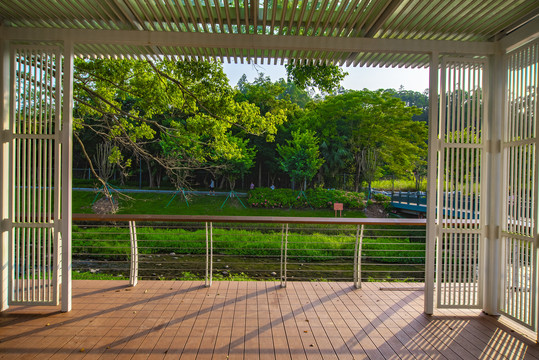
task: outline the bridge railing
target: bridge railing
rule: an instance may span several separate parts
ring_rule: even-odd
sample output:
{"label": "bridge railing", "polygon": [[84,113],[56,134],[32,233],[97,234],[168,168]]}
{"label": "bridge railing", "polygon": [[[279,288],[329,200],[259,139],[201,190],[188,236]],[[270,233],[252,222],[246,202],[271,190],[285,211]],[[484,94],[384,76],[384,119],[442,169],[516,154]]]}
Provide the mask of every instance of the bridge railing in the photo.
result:
{"label": "bridge railing", "polygon": [[140,279],[204,279],[208,286],[216,279],[247,279],[280,281],[283,287],[289,280],[314,281],[353,281],[356,287],[360,287],[362,281],[424,281],[425,247],[425,220],[412,219],[255,217],[156,215],[111,215],[73,214],[73,269],[83,276],[129,278],[132,286]]}
{"label": "bridge railing", "polygon": [[[442,200],[444,212],[452,211],[452,216],[462,218],[475,219],[479,210],[480,200],[480,196],[472,194],[464,194],[459,191],[455,192],[444,192],[442,196]],[[372,191],[375,193],[379,193],[387,196],[391,198],[391,203],[397,208],[402,204],[406,209],[425,212],[427,203],[427,192],[383,191]]]}
{"label": "bridge railing", "polygon": [[426,205],[427,203],[427,196],[425,192],[403,192],[399,191],[390,193],[391,201],[394,202],[409,204]]}

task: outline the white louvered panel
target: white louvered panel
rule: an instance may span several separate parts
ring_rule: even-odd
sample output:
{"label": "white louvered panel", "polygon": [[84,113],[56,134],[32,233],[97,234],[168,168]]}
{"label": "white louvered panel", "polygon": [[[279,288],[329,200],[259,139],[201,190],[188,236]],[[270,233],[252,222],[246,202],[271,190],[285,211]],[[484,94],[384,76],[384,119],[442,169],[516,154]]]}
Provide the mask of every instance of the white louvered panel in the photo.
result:
{"label": "white louvered panel", "polygon": [[537,115],[538,108],[537,95],[539,80],[539,40],[534,41],[506,55],[507,69],[507,95],[503,145],[503,162],[504,186],[502,220],[502,277],[500,305],[501,312],[527,327],[537,331],[538,266],[537,262],[538,246],[538,227],[537,200],[538,196]]}
{"label": "white louvered panel", "polygon": [[507,235],[503,237],[503,247],[502,251],[504,262],[503,264],[504,268],[502,280],[502,292],[500,300],[502,313],[508,316],[522,324],[534,330],[537,330],[537,275],[536,271],[537,257],[537,251],[533,242],[528,239],[519,238]]}
{"label": "white louvered panel", "polygon": [[12,159],[10,166],[12,171],[12,221],[10,277],[10,303],[39,304],[58,305],[58,227],[54,220],[59,218],[59,183],[57,175],[59,157],[58,140],[61,102],[60,51],[59,47],[48,47],[14,46],[12,53],[13,96],[12,129],[11,139]]}
{"label": "white louvered panel", "polygon": [[437,249],[437,295],[438,307],[479,308],[482,303],[482,255],[484,233],[482,197],[486,167],[484,135],[487,101],[482,90],[486,88],[487,65],[485,60],[461,58],[442,58],[439,135],[440,143],[437,206],[437,225],[439,235]]}

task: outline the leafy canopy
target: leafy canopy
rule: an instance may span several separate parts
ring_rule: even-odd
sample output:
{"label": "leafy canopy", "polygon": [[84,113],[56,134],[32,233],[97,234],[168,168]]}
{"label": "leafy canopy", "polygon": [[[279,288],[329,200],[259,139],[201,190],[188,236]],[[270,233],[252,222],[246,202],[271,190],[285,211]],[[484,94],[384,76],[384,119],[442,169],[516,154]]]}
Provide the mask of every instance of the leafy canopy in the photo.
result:
{"label": "leafy canopy", "polygon": [[[115,161],[121,162],[125,153],[155,161],[170,173],[181,172],[180,178],[185,179],[185,172],[197,169],[220,169],[245,157],[248,147],[240,145],[238,139],[248,134],[263,136],[269,141],[273,140],[279,125],[286,121],[285,110],[279,109],[262,114],[257,106],[248,102],[236,100],[237,91],[230,86],[220,64],[216,62],[209,62],[120,60],[86,60],[78,59],[75,63],[74,86],[74,98],[76,102],[76,136],[85,131],[92,131],[105,140],[114,143]],[[160,144],[157,149],[151,144]]]}
{"label": "leafy canopy", "polygon": [[318,88],[320,91],[331,94],[336,92],[339,88],[340,83],[348,73],[344,72],[341,68],[335,65],[309,65],[303,64],[303,65],[292,63],[286,65],[287,76],[289,81],[293,82],[302,88]]}
{"label": "leafy canopy", "polygon": [[294,180],[305,180],[310,181],[314,176],[322,165],[324,160],[320,158],[320,154],[317,137],[315,136],[315,132],[308,130],[303,131],[300,130],[292,132],[292,140],[287,140],[287,145],[277,145],[277,150],[281,158],[280,164],[282,169]]}
{"label": "leafy canopy", "polygon": [[[376,173],[373,169],[373,163],[368,157],[376,153],[376,163],[388,165],[400,173],[410,171],[413,161],[425,144],[426,138],[426,126],[423,122],[412,121],[412,116],[421,112],[416,107],[407,107],[405,103],[388,92],[380,90],[376,91],[363,90],[361,91],[349,91],[343,94],[328,97],[323,101],[312,106],[301,121],[301,127],[314,130],[324,144],[339,144],[330,149],[327,145],[324,150],[335,152],[331,157],[346,157],[348,161],[347,165],[356,175],[355,181],[357,190],[364,171]],[[342,147],[346,151],[339,151]]]}

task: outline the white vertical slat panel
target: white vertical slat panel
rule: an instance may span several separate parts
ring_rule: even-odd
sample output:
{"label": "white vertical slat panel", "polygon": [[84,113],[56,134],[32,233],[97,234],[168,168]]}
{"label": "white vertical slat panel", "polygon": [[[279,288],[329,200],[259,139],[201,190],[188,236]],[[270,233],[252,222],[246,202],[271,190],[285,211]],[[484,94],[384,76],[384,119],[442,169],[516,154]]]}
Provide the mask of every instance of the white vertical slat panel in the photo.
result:
{"label": "white vertical slat panel", "polygon": [[73,121],[72,117],[73,107],[73,70],[74,66],[73,47],[73,42],[64,42],[63,57],[63,64],[59,63],[60,56],[57,60],[57,74],[63,73],[63,78],[58,77],[58,84],[62,84],[62,94],[63,98],[62,107],[62,117],[58,117],[59,129],[60,129],[58,141],[61,145],[61,153],[56,159],[55,168],[61,169],[59,177],[60,177],[61,186],[56,187],[61,195],[60,227],[62,252],[60,261],[62,262],[62,312],[67,312],[71,310],[72,304],[72,243],[71,239],[72,233],[72,161],[73,157],[72,142]]}
{"label": "white vertical slat panel", "polygon": [[[4,224],[10,222],[12,213],[10,204],[13,194],[11,187],[10,156],[10,140],[8,134],[13,126],[10,115],[13,111],[11,97],[12,93],[11,88],[14,84],[13,70],[9,48],[9,42],[4,39],[0,41],[0,93],[5,94],[0,100],[0,159],[1,163],[0,168],[0,219]],[[9,268],[11,256],[9,249],[11,230],[11,226],[0,226],[0,311],[4,311],[9,308],[10,288],[9,290],[10,274]]]}
{"label": "white vertical slat panel", "polygon": [[[437,186],[437,179],[440,175],[441,168],[438,162],[440,157],[439,142],[439,130],[438,111],[429,111],[429,146],[428,150],[427,213],[427,234],[426,253],[425,276],[425,288],[424,305],[425,313],[431,315],[434,311],[434,286],[436,271],[436,262],[435,258],[436,250],[436,244],[438,241],[438,234],[436,224],[439,223],[436,211],[436,205],[438,201]],[[429,107],[432,109],[438,109],[439,67],[439,58],[438,53],[434,52],[430,55],[429,80]]]}
{"label": "white vertical slat panel", "polygon": [[53,165],[59,157],[50,151],[55,141],[56,132],[51,124],[57,122],[61,101],[59,93],[61,89],[59,65],[62,58],[59,47],[19,45],[13,44],[11,54],[13,83],[12,92],[13,110],[11,116],[12,129],[11,138],[12,160],[10,164],[10,170],[12,174],[12,191],[14,195],[11,200],[12,216],[12,250],[10,268],[10,303],[58,305],[58,282],[55,274],[58,255],[58,233],[53,231],[58,217],[53,217],[51,211],[57,209],[56,204],[52,205],[51,198],[58,193],[59,185],[53,189],[52,169],[59,171],[59,166]]}
{"label": "white vertical slat panel", "polygon": [[539,40],[536,40],[506,54],[507,74],[507,97],[504,128],[505,132],[502,143],[504,176],[503,211],[501,216],[503,249],[503,262],[501,283],[502,293],[499,300],[500,312],[534,331],[538,331],[537,316],[538,281],[537,270],[538,223],[537,204],[538,192],[537,137],[538,105],[537,97],[539,73]]}
{"label": "white vertical slat panel", "polygon": [[480,308],[482,303],[480,295],[482,278],[479,271],[482,265],[482,240],[484,236],[484,229],[480,194],[484,191],[485,155],[485,142],[482,138],[482,134],[485,129],[485,109],[488,100],[483,91],[485,87],[487,62],[481,59],[453,58],[443,58],[440,73],[440,95],[441,103],[440,107],[439,134],[440,141],[438,186],[437,225],[439,234],[437,254],[437,305],[441,308]]}

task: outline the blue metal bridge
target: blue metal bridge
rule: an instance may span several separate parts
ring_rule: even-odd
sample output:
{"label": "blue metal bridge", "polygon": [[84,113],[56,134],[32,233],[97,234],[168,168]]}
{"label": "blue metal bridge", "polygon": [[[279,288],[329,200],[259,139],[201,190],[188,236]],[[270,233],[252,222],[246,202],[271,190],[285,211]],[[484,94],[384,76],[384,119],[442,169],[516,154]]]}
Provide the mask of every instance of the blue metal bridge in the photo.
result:
{"label": "blue metal bridge", "polygon": [[[442,197],[444,206],[443,207],[444,214],[450,213],[451,217],[464,219],[475,219],[479,208],[480,199],[479,196],[464,195],[460,192],[446,192]],[[375,193],[383,194],[390,197],[392,207],[401,212],[415,214],[421,216],[427,212],[427,192],[420,192],[382,191],[372,191]]]}

